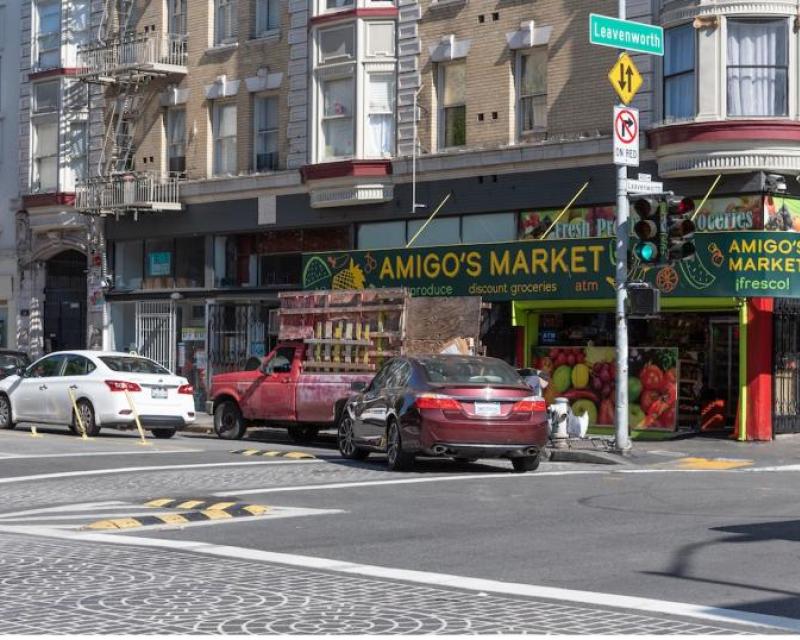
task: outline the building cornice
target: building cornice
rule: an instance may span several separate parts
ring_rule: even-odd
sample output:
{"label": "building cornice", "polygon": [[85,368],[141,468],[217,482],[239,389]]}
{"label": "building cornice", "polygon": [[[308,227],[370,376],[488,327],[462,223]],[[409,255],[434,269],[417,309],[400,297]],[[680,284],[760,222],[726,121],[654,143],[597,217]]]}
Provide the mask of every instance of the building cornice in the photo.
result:
{"label": "building cornice", "polygon": [[769,15],[781,15],[785,16],[796,15],[798,10],[797,3],[789,0],[775,0],[755,2],[751,1],[721,0],[705,0],[693,6],[685,6],[662,12],[660,21],[663,26],[668,27],[691,21],[700,16],[731,16],[744,15],[758,17]]}
{"label": "building cornice", "polygon": [[399,13],[397,8],[391,7],[377,7],[375,8],[360,8],[315,16],[309,19],[309,27],[315,27],[319,25],[341,21],[356,19],[396,18]]}
{"label": "building cornice", "polygon": [[651,148],[657,150],[662,147],[677,144],[716,142],[726,142],[740,140],[764,140],[800,143],[800,122],[791,120],[721,120],[719,121],[693,122],[656,127],[647,132],[648,141]]}

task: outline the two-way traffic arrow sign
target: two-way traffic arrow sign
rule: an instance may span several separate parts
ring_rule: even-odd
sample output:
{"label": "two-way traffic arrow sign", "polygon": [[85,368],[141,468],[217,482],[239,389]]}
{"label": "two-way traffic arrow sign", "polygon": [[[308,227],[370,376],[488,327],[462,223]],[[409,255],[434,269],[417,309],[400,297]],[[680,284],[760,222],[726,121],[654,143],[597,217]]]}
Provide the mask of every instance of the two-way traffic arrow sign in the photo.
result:
{"label": "two-way traffic arrow sign", "polygon": [[623,103],[628,105],[632,101],[642,84],[643,79],[630,56],[626,53],[622,53],[615,64],[609,72],[608,77],[610,82]]}

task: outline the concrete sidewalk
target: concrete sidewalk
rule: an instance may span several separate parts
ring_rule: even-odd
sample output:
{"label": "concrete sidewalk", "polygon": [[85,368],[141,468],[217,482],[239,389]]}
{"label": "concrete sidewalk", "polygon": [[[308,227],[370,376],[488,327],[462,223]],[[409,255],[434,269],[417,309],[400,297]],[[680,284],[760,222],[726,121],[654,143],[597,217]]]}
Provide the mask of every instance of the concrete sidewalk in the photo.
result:
{"label": "concrete sidewalk", "polygon": [[[582,440],[571,440],[569,448],[563,449],[547,448],[551,461],[634,466],[673,465],[679,463],[686,468],[708,469],[719,468],[734,468],[748,466],[768,467],[800,464],[800,434],[779,436],[776,440],[768,442],[739,442],[729,438],[700,435],[681,436],[671,440],[634,442],[632,450],[624,455],[611,452],[611,438],[593,437]],[[200,412],[194,424],[181,431],[213,436],[213,419],[210,415]]]}

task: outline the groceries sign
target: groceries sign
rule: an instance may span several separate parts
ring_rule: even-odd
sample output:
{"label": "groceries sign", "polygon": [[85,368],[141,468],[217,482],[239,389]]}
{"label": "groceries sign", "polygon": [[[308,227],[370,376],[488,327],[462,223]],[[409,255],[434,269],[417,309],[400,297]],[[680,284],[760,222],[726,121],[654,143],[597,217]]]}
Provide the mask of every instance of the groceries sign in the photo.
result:
{"label": "groceries sign", "polygon": [[[374,287],[407,287],[416,296],[449,296],[478,295],[487,300],[552,300],[611,299],[614,295],[614,241],[599,238],[584,240],[534,240],[509,243],[303,254],[303,289],[360,289]],[[632,265],[631,279],[652,282],[666,296],[687,297],[730,296],[800,297],[800,234],[780,232],[741,232],[737,233],[706,233],[696,235],[697,256],[674,265],[644,268]]]}

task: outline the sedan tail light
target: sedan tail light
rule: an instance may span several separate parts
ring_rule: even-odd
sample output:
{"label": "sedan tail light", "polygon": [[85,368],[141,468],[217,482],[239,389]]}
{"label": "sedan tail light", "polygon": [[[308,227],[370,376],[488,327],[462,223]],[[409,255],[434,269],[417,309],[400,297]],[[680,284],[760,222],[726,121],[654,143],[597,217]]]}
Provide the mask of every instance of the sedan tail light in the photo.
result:
{"label": "sedan tail light", "polygon": [[193,395],[194,393],[194,389],[192,385],[188,384],[180,385],[177,391],[178,394]]}
{"label": "sedan tail light", "polygon": [[461,406],[457,400],[449,396],[438,394],[425,393],[418,395],[414,403],[417,409],[423,410],[428,409],[451,410],[460,410]]}
{"label": "sedan tail light", "polygon": [[546,404],[544,400],[534,396],[521,399],[512,406],[512,413],[521,413],[544,412],[546,411]]}
{"label": "sedan tail light", "polygon": [[105,383],[109,388],[110,391],[115,392],[122,392],[126,391],[135,392],[139,392],[143,389],[136,383],[124,381],[110,380],[106,380]]}

